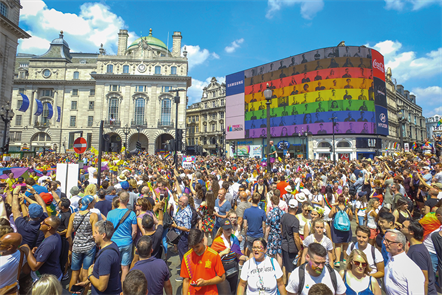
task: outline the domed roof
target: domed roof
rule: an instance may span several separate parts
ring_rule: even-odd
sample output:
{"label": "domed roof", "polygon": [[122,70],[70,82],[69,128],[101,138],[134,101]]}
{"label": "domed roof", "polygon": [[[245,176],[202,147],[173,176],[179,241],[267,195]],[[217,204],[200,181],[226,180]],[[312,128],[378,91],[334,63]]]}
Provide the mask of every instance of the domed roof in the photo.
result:
{"label": "domed roof", "polygon": [[68,47],[69,49],[69,46],[67,42],[63,39],[63,31],[60,31],[59,38],[54,39],[51,43],[51,45],[64,45]]}
{"label": "domed roof", "polygon": [[163,49],[168,50],[167,46],[160,40],[152,36],[152,29],[150,29],[149,35],[137,39],[127,48],[130,49],[133,47],[137,47],[140,41],[144,40],[146,41],[148,45],[153,46],[159,47]]}

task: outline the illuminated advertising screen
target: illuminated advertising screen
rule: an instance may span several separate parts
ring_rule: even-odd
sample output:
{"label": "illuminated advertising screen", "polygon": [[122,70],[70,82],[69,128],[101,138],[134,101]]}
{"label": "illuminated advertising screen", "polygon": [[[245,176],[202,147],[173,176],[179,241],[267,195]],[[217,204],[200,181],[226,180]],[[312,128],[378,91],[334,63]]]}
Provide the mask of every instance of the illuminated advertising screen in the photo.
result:
{"label": "illuminated advertising screen", "polygon": [[[334,130],[335,134],[377,134],[388,135],[388,126],[384,63],[383,56],[377,51],[365,47],[343,46],[316,50],[287,58],[230,75],[226,77],[227,91],[227,97],[238,99],[238,81],[244,84],[240,90],[244,100],[244,109],[243,117],[245,138],[267,137],[267,111],[266,100],[263,94],[268,85],[273,92],[270,108],[270,131],[272,137],[291,136],[305,132],[312,135],[331,134]],[[229,106],[226,111],[226,125],[239,125],[239,116],[234,116],[237,120],[229,119]],[[239,107],[239,102],[230,101],[232,114],[237,114],[238,110],[231,107]],[[233,92],[229,95],[229,81],[231,85]],[[237,76],[241,73],[245,74],[243,79]],[[334,127],[331,118],[336,118]]]}

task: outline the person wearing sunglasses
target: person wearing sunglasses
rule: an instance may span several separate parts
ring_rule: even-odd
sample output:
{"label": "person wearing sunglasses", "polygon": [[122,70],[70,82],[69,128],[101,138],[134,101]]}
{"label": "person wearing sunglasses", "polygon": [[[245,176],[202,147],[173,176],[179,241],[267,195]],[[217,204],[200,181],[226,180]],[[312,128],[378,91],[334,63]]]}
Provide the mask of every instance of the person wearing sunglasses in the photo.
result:
{"label": "person wearing sunglasses", "polygon": [[346,294],[349,295],[382,295],[381,290],[378,283],[376,279],[369,274],[373,271],[372,270],[368,262],[366,254],[362,251],[358,249],[354,249],[350,254],[348,258],[348,263],[345,270],[341,270],[340,274],[344,282],[347,289]]}

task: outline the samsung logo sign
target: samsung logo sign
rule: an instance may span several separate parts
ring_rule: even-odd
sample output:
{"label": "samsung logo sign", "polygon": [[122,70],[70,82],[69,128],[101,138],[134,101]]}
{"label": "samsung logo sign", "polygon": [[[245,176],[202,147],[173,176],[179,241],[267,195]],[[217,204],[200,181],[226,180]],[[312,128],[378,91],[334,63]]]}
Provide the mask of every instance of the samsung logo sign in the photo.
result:
{"label": "samsung logo sign", "polygon": [[244,81],[242,80],[240,81],[235,82],[231,83],[229,83],[228,82],[227,87],[231,87],[243,84]]}

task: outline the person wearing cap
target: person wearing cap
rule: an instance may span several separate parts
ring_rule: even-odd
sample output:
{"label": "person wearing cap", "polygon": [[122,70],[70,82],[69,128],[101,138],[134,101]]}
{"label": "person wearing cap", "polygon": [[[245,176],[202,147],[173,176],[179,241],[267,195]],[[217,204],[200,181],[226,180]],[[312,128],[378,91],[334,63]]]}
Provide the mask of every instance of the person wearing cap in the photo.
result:
{"label": "person wearing cap", "polygon": [[55,216],[45,218],[41,223],[40,228],[44,235],[44,241],[37,247],[31,248],[26,244],[20,248],[26,252],[28,264],[32,271],[31,276],[35,281],[40,278],[44,274],[50,274],[55,276],[60,281],[63,275],[60,263],[60,257],[62,246],[61,236],[57,232],[58,227],[60,224],[60,219]]}
{"label": "person wearing cap", "polygon": [[127,207],[128,209],[133,211],[134,209],[134,207],[139,196],[131,191],[131,187],[128,181],[122,181],[124,182],[120,182],[121,187],[123,191],[127,192],[129,196],[129,201],[128,199]]}
{"label": "person wearing cap", "polygon": [[[20,272],[20,268],[24,273],[29,273],[29,267],[27,266],[25,267],[27,261],[26,257],[23,252],[19,250],[22,240],[22,236],[18,233],[9,233],[0,238],[0,271],[1,275],[0,288],[0,294],[16,294],[20,286],[17,277],[18,272]],[[21,267],[19,267],[21,257],[22,255],[22,263]]]}
{"label": "person wearing cap", "polygon": [[227,218],[220,220],[220,228],[212,242],[211,248],[219,253],[223,265],[226,272],[226,279],[218,288],[219,294],[235,294],[237,288],[239,273],[239,260],[247,261],[247,257],[242,254],[239,241],[233,233],[233,229],[231,221]]}
{"label": "person wearing cap", "polygon": [[72,213],[77,212],[79,209],[79,202],[81,198],[79,196],[80,192],[81,192],[78,186],[73,186],[70,190],[70,195],[69,199],[71,203]]}
{"label": "person wearing cap", "polygon": [[288,214],[284,214],[281,219],[282,233],[282,261],[284,278],[284,282],[287,282],[288,278],[295,268],[296,266],[294,261],[297,257],[299,258],[302,251],[302,242],[299,235],[299,221],[297,217],[296,217],[298,205],[298,201],[295,199],[290,199],[288,206]]}
{"label": "person wearing cap", "polygon": [[115,187],[113,186],[109,186],[106,190],[106,194],[105,199],[108,201],[112,202],[113,199],[117,196]]}
{"label": "person wearing cap", "polygon": [[[80,201],[80,211],[70,215],[70,217],[66,235],[72,252],[71,266],[72,274],[69,285],[69,289],[79,281],[80,271],[82,272],[83,278],[87,273],[88,268],[92,265],[95,257],[96,248],[93,236],[93,231],[95,227],[95,223],[98,221],[98,217],[96,213],[90,212],[93,207],[94,199],[91,195],[83,197]],[[71,238],[75,232],[74,240]]]}
{"label": "person wearing cap", "polygon": [[[40,230],[40,224],[44,219],[48,217],[46,206],[39,194],[31,187],[28,189],[30,194],[33,193],[36,201],[34,201],[28,198],[26,200],[26,205],[30,204],[27,209],[29,216],[29,220],[26,220],[22,215],[20,211],[20,204],[24,201],[25,195],[21,194],[19,195],[20,191],[20,187],[16,187],[13,192],[12,201],[12,212],[14,220],[18,233],[22,235],[22,245],[27,244],[33,248],[39,246],[42,241],[43,241],[44,237],[43,233]],[[23,213],[25,217],[26,211],[26,206],[22,205]]]}

